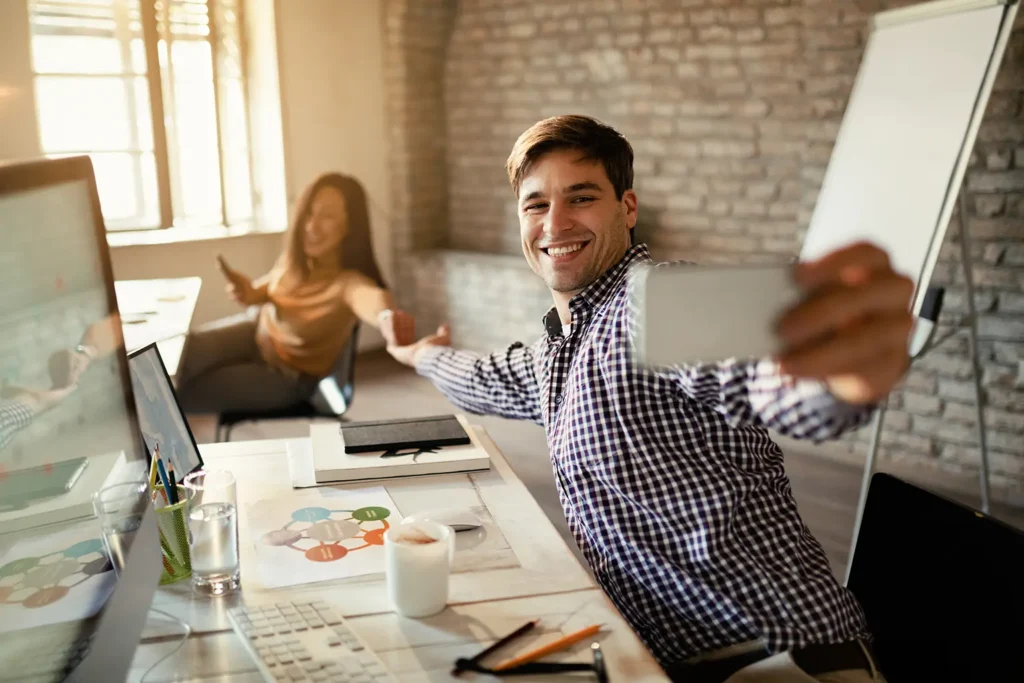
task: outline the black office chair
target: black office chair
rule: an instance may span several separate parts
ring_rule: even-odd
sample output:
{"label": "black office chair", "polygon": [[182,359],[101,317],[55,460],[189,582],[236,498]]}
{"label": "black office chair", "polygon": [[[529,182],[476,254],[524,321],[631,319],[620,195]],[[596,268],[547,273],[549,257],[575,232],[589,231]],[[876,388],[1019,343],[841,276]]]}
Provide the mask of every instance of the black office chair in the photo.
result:
{"label": "black office chair", "polygon": [[917,683],[921,681],[945,681],[993,683],[1024,680],[1024,651],[1019,642],[1024,626],[1024,533],[968,507],[881,472],[872,478],[847,585],[861,603],[875,641],[873,645],[881,671],[890,683]]}
{"label": "black office chair", "polygon": [[243,422],[267,421],[293,419],[313,419],[319,417],[328,417],[342,419],[352,403],[354,391],[354,375],[357,352],[359,327],[358,322],[353,330],[352,335],[337,360],[331,374],[320,381],[316,390],[309,399],[283,408],[267,411],[251,411],[227,412],[219,414],[216,429],[217,442],[230,441],[231,432],[236,425]]}

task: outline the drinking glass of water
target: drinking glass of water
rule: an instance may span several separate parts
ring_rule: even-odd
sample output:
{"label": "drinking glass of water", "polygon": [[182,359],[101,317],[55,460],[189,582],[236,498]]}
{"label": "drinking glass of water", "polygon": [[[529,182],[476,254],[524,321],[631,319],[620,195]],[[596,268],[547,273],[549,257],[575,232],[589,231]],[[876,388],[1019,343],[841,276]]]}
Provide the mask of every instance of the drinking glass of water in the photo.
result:
{"label": "drinking glass of water", "polygon": [[183,482],[188,500],[190,554],[192,567],[192,584],[195,591],[209,595],[220,595],[232,592],[240,587],[239,552],[236,499],[236,482],[233,474],[223,470],[202,470],[188,475]]}
{"label": "drinking glass of water", "polygon": [[93,505],[95,513],[101,525],[103,541],[116,574],[120,576],[136,533],[141,525],[142,518],[149,501],[146,481],[114,484],[101,489],[94,494]]}

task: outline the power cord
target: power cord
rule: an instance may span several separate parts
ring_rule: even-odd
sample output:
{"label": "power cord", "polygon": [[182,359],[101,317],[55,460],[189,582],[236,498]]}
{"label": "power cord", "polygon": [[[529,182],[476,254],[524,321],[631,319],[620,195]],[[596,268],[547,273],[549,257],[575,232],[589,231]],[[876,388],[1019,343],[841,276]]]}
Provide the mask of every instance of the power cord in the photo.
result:
{"label": "power cord", "polygon": [[192,632],[191,626],[180,619],[159,609],[150,608],[150,612],[164,616],[167,620],[179,624],[184,630],[182,637],[175,648],[151,665],[143,674],[139,683],[145,683],[148,676],[154,669],[178,652],[185,643]]}

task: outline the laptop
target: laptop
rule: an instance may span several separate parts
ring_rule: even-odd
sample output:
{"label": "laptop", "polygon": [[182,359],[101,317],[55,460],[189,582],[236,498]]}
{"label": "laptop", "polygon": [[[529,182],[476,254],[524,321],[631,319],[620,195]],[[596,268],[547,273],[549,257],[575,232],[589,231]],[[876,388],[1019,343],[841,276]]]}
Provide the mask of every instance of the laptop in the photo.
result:
{"label": "laptop", "polygon": [[1024,681],[1024,645],[1019,638],[1024,632],[1024,532],[974,509],[885,473],[877,473],[872,478],[847,584],[862,605],[875,640],[874,646],[882,671],[890,683],[909,681]]}

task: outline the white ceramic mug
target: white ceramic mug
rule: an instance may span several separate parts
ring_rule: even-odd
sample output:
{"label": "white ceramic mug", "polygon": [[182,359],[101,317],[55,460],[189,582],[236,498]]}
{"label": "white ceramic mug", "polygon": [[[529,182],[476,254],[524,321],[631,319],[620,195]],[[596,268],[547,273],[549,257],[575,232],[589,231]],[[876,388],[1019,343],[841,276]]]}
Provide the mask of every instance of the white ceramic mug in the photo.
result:
{"label": "white ceramic mug", "polygon": [[435,522],[420,521],[403,523],[392,527],[384,534],[386,580],[389,598],[395,611],[403,617],[419,618],[437,614],[445,608],[448,598],[450,566],[454,550],[454,534],[449,527]]}

